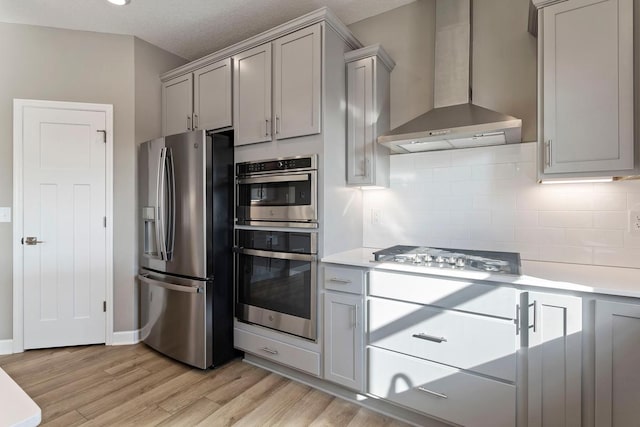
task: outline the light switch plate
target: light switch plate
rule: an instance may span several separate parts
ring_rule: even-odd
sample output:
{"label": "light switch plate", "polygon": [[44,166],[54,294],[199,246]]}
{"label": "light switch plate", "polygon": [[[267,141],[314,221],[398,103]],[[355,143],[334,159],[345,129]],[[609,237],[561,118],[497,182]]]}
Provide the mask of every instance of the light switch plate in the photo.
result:
{"label": "light switch plate", "polygon": [[629,211],[629,229],[630,233],[636,235],[640,235],[640,210],[635,210],[637,211]]}
{"label": "light switch plate", "polygon": [[11,222],[11,208],[9,207],[0,207],[0,222]]}

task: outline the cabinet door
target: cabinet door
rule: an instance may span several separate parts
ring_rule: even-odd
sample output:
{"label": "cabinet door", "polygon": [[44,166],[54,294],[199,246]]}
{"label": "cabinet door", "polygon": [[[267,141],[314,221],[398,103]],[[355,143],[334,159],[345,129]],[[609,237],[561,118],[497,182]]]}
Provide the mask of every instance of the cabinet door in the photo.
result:
{"label": "cabinet door", "polygon": [[364,319],[362,296],[358,296],[333,293],[326,293],[324,299],[324,322],[325,340],[324,363],[324,378],[328,380],[358,391],[364,391],[363,377]]}
{"label": "cabinet door", "polygon": [[640,419],[640,371],[637,367],[640,353],[640,305],[597,301],[596,306],[595,368],[596,386],[595,409],[595,425],[599,427],[624,426],[637,426]]}
{"label": "cabinet door", "polygon": [[543,51],[544,117],[542,145],[545,173],[590,172],[599,172],[632,169],[634,165],[633,110],[633,0],[570,0],[543,9]]}
{"label": "cabinet door", "polygon": [[348,105],[347,122],[347,183],[351,185],[357,185],[372,184],[372,162],[374,145],[375,125],[375,120],[372,116],[375,110],[374,97],[374,76],[375,58],[367,58],[356,61],[347,64],[347,101]]}
{"label": "cabinet door", "polygon": [[581,425],[582,317],[582,302],[580,298],[562,295],[528,292],[529,313],[528,358],[528,426],[573,426],[577,427]]}
{"label": "cabinet door", "polygon": [[235,146],[267,141],[271,141],[271,51],[271,44],[267,43],[234,56],[234,126],[235,130],[234,141]]}
{"label": "cabinet door", "polygon": [[229,58],[194,71],[194,121],[193,125],[194,129],[215,129],[232,126],[232,89],[231,58]]}
{"label": "cabinet door", "polygon": [[274,41],[274,78],[275,135],[277,139],[289,138],[320,133],[321,111],[321,28],[320,23],[283,37]]}
{"label": "cabinet door", "polygon": [[188,75],[180,76],[163,83],[162,87],[163,117],[163,133],[165,136],[184,132],[192,130],[193,88],[193,81],[192,74],[186,74]]}

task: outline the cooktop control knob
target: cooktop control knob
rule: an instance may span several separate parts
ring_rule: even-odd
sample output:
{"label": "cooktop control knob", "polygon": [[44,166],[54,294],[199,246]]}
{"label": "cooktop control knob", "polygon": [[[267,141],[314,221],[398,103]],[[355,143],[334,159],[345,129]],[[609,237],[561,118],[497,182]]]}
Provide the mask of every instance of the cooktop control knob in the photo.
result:
{"label": "cooktop control knob", "polygon": [[465,259],[462,257],[460,257],[456,259],[455,265],[458,267],[464,267],[466,264]]}

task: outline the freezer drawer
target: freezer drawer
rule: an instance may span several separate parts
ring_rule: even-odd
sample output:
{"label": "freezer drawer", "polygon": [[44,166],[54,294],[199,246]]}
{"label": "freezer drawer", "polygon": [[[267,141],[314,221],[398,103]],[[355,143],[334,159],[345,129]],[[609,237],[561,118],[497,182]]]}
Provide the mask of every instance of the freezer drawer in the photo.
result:
{"label": "freezer drawer", "polygon": [[198,281],[157,274],[143,273],[138,276],[141,284],[141,334],[143,342],[158,351],[168,356],[185,363],[205,370],[212,365],[212,328],[211,309],[212,281]]}

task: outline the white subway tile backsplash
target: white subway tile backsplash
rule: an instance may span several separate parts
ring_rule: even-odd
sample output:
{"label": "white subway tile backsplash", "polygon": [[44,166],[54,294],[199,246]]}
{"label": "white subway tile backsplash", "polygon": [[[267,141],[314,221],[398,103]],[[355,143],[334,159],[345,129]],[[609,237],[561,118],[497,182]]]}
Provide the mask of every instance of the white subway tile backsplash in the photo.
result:
{"label": "white subway tile backsplash", "polygon": [[525,227],[515,229],[515,240],[520,243],[525,244],[525,243],[547,245],[566,245],[566,233],[565,229],[559,228],[526,227]]}
{"label": "white subway tile backsplash", "polygon": [[594,264],[602,265],[637,268],[640,268],[640,249],[632,248],[594,248]]}
{"label": "white subway tile backsplash", "polygon": [[591,229],[566,229],[566,240],[569,245],[598,247],[602,246],[607,247],[623,247],[624,243],[624,239],[623,232],[619,230]]}
{"label": "white subway tile backsplash", "polygon": [[551,246],[541,245],[539,249],[539,260],[543,261],[572,263],[585,264],[592,264],[594,259],[593,252],[593,248],[581,246]]}
{"label": "white subway tile backsplash", "polygon": [[612,211],[610,212],[593,212],[593,227],[601,229],[624,230],[628,229],[627,223],[628,215],[625,211],[620,212]]}
{"label": "white subway tile backsplash", "polygon": [[616,211],[625,210],[627,207],[627,195],[623,193],[593,193],[593,209],[603,211]]}
{"label": "white subway tile backsplash", "polygon": [[[628,233],[628,209],[640,209],[640,181],[624,181],[609,183],[562,185],[537,185],[536,157],[537,153],[535,142],[502,146],[391,156],[391,185],[388,190],[363,192],[364,217],[364,246],[383,247],[399,244],[408,244],[519,252],[522,259],[619,266],[640,268],[640,237]],[[381,210],[380,224],[371,224],[371,209]]]}
{"label": "white subway tile backsplash", "polygon": [[[628,193],[627,196],[627,208],[630,210],[640,210],[640,192],[636,192],[638,193]],[[635,190],[638,191],[638,189]]]}
{"label": "white subway tile backsplash", "polygon": [[589,211],[544,211],[539,213],[538,221],[540,226],[547,227],[581,228],[591,228],[593,225],[593,214]]}
{"label": "white subway tile backsplash", "polygon": [[513,179],[516,174],[516,167],[514,163],[505,163],[501,164],[477,165],[472,166],[472,178],[477,180]]}

